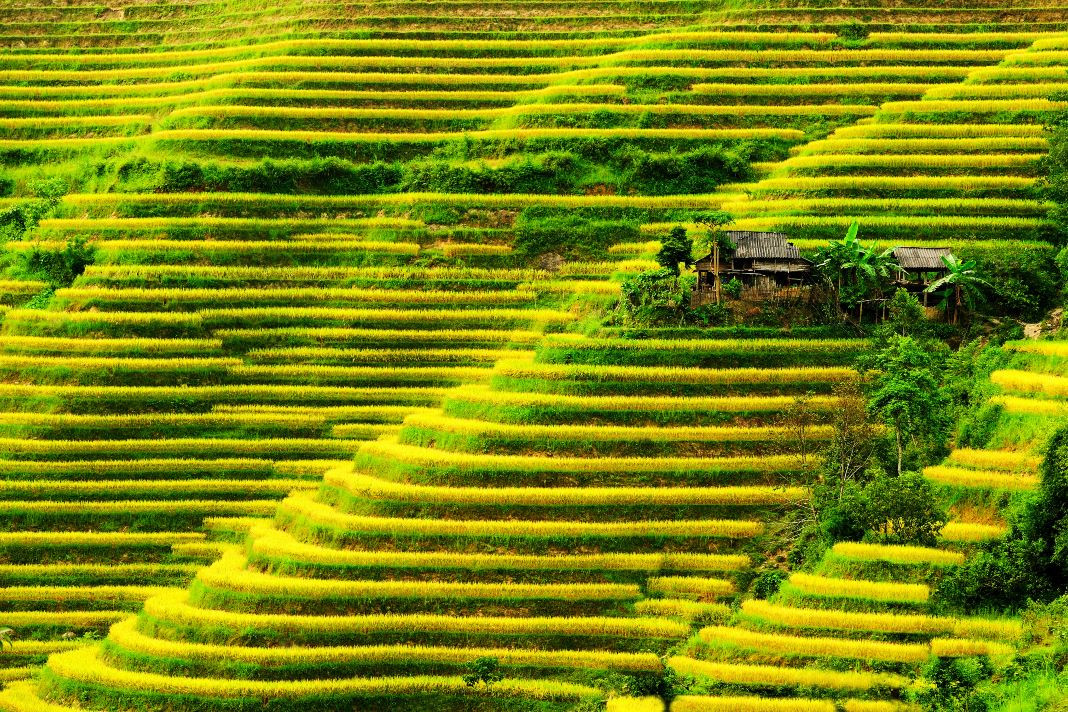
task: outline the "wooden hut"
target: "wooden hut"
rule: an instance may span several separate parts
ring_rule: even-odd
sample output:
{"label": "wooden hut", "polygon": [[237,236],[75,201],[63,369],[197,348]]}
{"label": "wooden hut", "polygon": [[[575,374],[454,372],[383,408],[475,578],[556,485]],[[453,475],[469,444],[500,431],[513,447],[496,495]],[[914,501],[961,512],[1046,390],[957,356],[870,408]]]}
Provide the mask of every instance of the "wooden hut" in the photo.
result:
{"label": "wooden hut", "polygon": [[[813,263],[801,256],[797,247],[786,239],[786,234],[774,232],[726,231],[725,235],[736,247],[732,250],[722,250],[719,256],[719,275],[724,282],[737,278],[744,286],[763,291],[772,291],[779,288],[802,285],[812,270]],[[713,252],[695,263],[698,291],[714,290],[716,282],[716,260]]]}
{"label": "wooden hut", "polygon": [[897,284],[913,293],[922,292],[922,302],[926,307],[928,303],[928,294],[925,290],[930,285],[947,274],[948,270],[941,258],[951,256],[950,248],[943,247],[925,247],[903,246],[895,249],[893,255],[901,269],[902,274]]}
{"label": "wooden hut", "polygon": [[948,270],[941,258],[951,256],[950,248],[943,247],[923,247],[903,246],[895,249],[892,254],[909,281],[929,284],[946,275]]}

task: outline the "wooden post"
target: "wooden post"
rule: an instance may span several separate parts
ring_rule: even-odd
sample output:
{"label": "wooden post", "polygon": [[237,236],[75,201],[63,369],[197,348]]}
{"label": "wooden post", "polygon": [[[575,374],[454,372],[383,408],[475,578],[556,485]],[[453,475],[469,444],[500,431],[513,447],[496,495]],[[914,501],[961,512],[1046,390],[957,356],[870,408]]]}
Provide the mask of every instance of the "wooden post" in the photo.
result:
{"label": "wooden post", "polygon": [[715,285],[715,296],[717,305],[721,305],[721,283],[719,259],[719,242],[717,237],[714,243],[714,247],[713,251],[714,257]]}

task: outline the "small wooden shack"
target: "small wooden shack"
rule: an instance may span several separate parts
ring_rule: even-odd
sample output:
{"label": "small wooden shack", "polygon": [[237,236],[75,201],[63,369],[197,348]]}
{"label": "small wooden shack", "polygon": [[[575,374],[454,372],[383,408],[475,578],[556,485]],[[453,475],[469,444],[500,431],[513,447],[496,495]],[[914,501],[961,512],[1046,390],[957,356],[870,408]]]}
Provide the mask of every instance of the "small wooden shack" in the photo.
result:
{"label": "small wooden shack", "polygon": [[944,247],[925,247],[903,246],[895,249],[893,255],[901,269],[902,273],[896,284],[912,293],[922,293],[922,302],[926,307],[928,303],[928,294],[925,290],[932,284],[947,274],[948,270],[941,258],[951,256],[950,248]]}
{"label": "small wooden shack", "polygon": [[923,247],[903,246],[895,249],[892,254],[909,281],[920,283],[929,284],[946,275],[948,271],[942,259],[951,255],[950,249],[945,247]]}
{"label": "small wooden shack", "polygon": [[[732,250],[722,250],[719,256],[719,272],[723,283],[736,278],[745,286],[763,291],[772,291],[779,288],[797,286],[805,282],[812,270],[813,264],[810,260],[803,258],[795,245],[788,241],[785,234],[774,232],[726,231],[725,235],[736,247]],[[716,265],[714,252],[694,263],[697,274],[697,291],[714,290]]]}

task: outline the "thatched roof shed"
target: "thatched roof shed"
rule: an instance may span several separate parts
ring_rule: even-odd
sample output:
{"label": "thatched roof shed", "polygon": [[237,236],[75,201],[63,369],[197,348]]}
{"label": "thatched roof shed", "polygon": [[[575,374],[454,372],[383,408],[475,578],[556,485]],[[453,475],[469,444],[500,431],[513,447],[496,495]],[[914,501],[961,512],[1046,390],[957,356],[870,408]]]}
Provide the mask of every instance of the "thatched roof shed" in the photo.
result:
{"label": "thatched roof shed", "polygon": [[772,260],[802,260],[798,249],[792,243],[788,242],[784,233],[773,232],[727,231],[726,235],[737,247],[732,256],[737,259]]}
{"label": "thatched roof shed", "polygon": [[941,257],[948,257],[952,254],[948,247],[923,247],[903,246],[895,249],[893,255],[900,266],[905,272],[913,273],[946,272],[946,267]]}
{"label": "thatched roof shed", "polygon": [[[807,272],[811,270],[812,262],[802,257],[797,247],[786,239],[786,234],[775,232],[725,231],[724,235],[737,247],[732,251],[725,251],[721,256],[721,269],[728,272],[750,271],[755,272]],[[699,272],[713,269],[711,254],[697,261],[696,268]]]}

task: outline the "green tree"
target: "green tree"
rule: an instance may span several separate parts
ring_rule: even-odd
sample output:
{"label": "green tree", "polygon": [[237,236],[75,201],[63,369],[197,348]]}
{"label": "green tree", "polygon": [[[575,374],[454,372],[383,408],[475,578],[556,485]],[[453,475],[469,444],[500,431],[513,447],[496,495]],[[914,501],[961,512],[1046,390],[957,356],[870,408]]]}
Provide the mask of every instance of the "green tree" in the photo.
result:
{"label": "green tree", "polygon": [[62,249],[45,249],[35,244],[31,251],[20,254],[24,273],[30,278],[43,280],[53,289],[70,286],[78,276],[84,273],[86,267],[95,261],[95,250],[83,236],[74,236],[68,240]]}
{"label": "green tree", "polygon": [[626,277],[620,284],[621,293],[618,310],[621,314],[623,324],[629,326],[647,326],[670,325],[677,326],[685,323],[689,310],[690,289],[679,276],[668,269],[662,268]]}
{"label": "green tree", "polygon": [[[1048,216],[1060,233],[1057,240],[1061,245],[1068,234],[1068,111],[1061,111],[1055,115],[1046,127],[1049,143],[1049,151],[1044,161],[1046,176],[1042,183],[1043,193],[1050,206]],[[1062,94],[1054,99],[1063,100],[1068,97]]]}
{"label": "green tree", "polygon": [[733,217],[728,213],[721,211],[714,211],[700,215],[698,223],[705,231],[698,237],[696,245],[703,254],[710,252],[718,245],[721,251],[733,251],[736,247],[726,235],[724,229],[733,223]]}
{"label": "green tree", "polygon": [[857,307],[865,300],[881,297],[889,287],[893,278],[900,270],[893,256],[894,247],[879,251],[877,243],[867,247],[858,239],[859,223],[854,221],[841,241],[831,241],[817,252],[817,268],[834,289],[839,304],[851,309]]}
{"label": "green tree", "polygon": [[462,677],[467,686],[473,687],[481,683],[486,685],[490,685],[503,679],[504,676],[500,669],[499,658],[488,656],[483,656],[475,659],[466,665],[470,672]]}
{"label": "green tree", "polygon": [[867,528],[879,534],[885,542],[931,546],[936,543],[938,534],[948,520],[946,513],[940,506],[928,480],[919,473],[907,472],[897,476],[881,473],[864,490]]}
{"label": "green tree", "polygon": [[943,296],[941,304],[942,308],[953,305],[953,323],[957,322],[962,307],[966,307],[970,311],[974,311],[979,304],[985,301],[983,288],[992,286],[977,275],[975,260],[961,261],[953,255],[940,258],[947,269],[947,274],[930,285],[925,291],[932,293],[942,292]]}
{"label": "green tree", "polygon": [[913,338],[894,335],[886,346],[864,365],[873,367],[877,372],[869,399],[869,408],[888,425],[895,438],[897,453],[897,473],[902,475],[905,450],[910,442],[924,441],[940,446],[944,444],[949,426],[949,403],[941,391],[935,350]]}
{"label": "green tree", "polygon": [[906,290],[899,288],[887,304],[888,318],[887,326],[892,333],[896,333],[902,336],[914,336],[922,332],[927,320],[923,307],[915,296]]}
{"label": "green tree", "polygon": [[663,268],[669,270],[677,277],[680,273],[680,263],[690,267],[693,263],[693,240],[687,234],[687,230],[679,225],[672,229],[667,237],[662,241],[660,250],[656,256],[656,262]]}
{"label": "green tree", "polygon": [[1044,576],[1053,590],[1062,593],[1068,592],[1068,428],[1062,428],[1055,433],[1047,445],[1047,453],[1041,468],[1041,487],[1027,509],[1023,524],[1023,537],[1036,543],[1040,569],[1039,573]]}
{"label": "green tree", "polygon": [[1005,537],[987,543],[941,583],[936,592],[936,599],[971,612],[993,609],[1021,609],[1031,601],[1047,602],[1068,593],[1068,428],[1062,428],[1053,435],[1047,446],[1047,453],[1040,470],[1041,482],[1039,490],[1027,501],[1019,515],[1013,519],[1008,533]]}

